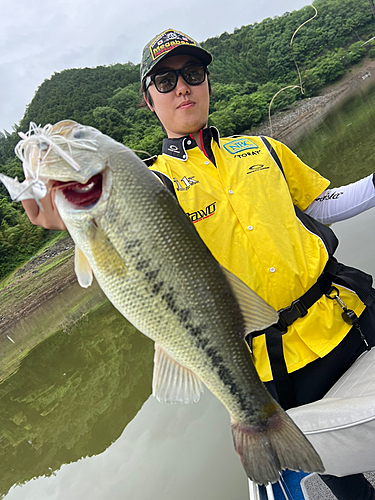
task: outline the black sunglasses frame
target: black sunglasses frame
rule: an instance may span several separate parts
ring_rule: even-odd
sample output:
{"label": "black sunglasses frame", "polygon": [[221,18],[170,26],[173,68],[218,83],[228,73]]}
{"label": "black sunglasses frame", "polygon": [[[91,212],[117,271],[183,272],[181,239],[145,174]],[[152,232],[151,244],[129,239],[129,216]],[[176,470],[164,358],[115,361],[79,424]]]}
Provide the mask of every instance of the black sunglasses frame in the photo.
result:
{"label": "black sunglasses frame", "polygon": [[[181,76],[185,82],[189,85],[195,86],[200,85],[206,80],[207,70],[207,66],[203,64],[198,63],[194,63],[186,65],[182,68],[177,70],[169,69],[163,70],[151,76],[146,77],[145,84],[145,91],[147,91],[152,82],[159,93],[168,93],[172,91],[176,88],[179,76]],[[165,73],[172,73],[175,75],[176,79],[173,87],[167,91],[163,91],[158,88],[155,82],[155,78],[159,75]],[[184,71],[189,68],[194,66],[198,66],[204,69],[204,77],[202,81],[198,83],[192,83],[186,80],[184,75]]]}

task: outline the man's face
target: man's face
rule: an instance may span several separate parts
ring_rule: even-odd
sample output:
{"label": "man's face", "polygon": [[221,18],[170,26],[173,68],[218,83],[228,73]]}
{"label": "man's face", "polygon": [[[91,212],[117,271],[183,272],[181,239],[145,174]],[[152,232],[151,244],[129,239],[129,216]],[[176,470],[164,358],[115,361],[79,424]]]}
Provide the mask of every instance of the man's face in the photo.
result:
{"label": "man's face", "polygon": [[[185,82],[181,75],[179,75],[176,87],[171,91],[167,93],[159,93],[152,82],[148,89],[153,102],[153,106],[147,103],[151,110],[155,111],[166,131],[169,138],[178,138],[189,134],[193,134],[198,132],[207,125],[209,105],[209,91],[207,77],[203,83],[199,85],[190,85]],[[201,62],[196,58],[188,55],[171,56],[156,65],[152,73],[153,74],[169,69],[177,70],[183,68],[191,63]]]}

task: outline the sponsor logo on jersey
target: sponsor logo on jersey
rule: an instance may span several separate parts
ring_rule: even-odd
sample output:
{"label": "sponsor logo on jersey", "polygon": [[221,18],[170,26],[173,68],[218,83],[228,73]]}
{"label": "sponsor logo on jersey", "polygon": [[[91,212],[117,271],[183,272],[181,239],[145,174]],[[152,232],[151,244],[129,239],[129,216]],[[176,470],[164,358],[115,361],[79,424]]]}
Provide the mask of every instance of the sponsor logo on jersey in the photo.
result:
{"label": "sponsor logo on jersey", "polygon": [[261,152],[261,150],[258,150],[254,151],[249,151],[244,153],[236,154],[235,153],[234,158],[245,158],[251,156],[256,156],[260,154]]}
{"label": "sponsor logo on jersey", "polygon": [[175,153],[180,154],[181,152],[179,148],[175,145],[171,144],[172,145],[169,145],[167,150],[173,153]]}
{"label": "sponsor logo on jersey", "polygon": [[261,170],[269,169],[270,167],[262,164],[259,164],[255,165],[248,167],[248,171],[247,174],[251,174]]}
{"label": "sponsor logo on jersey", "polygon": [[198,210],[195,212],[185,214],[190,218],[190,220],[194,223],[196,223],[208,218],[214,215],[216,211],[216,203],[218,202],[214,202],[207,206],[203,209]]}
{"label": "sponsor logo on jersey", "polygon": [[178,180],[178,179],[174,177],[173,180],[176,185],[177,192],[178,191],[184,191],[188,190],[192,186],[199,183],[199,181],[195,180],[195,176],[191,176],[187,177],[185,175],[182,179]]}
{"label": "sponsor logo on jersey", "polygon": [[247,138],[241,138],[232,141],[224,145],[224,148],[231,154],[236,154],[243,151],[250,149],[257,149],[260,147],[254,143],[254,142]]}

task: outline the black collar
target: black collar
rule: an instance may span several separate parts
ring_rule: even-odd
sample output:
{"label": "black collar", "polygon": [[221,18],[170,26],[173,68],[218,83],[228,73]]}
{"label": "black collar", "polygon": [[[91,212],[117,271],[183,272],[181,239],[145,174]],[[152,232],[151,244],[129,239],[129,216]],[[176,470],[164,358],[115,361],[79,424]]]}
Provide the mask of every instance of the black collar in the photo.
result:
{"label": "black collar", "polygon": [[[173,158],[176,158],[182,161],[186,161],[188,156],[187,154],[187,150],[197,147],[197,142],[189,135],[179,138],[167,138],[163,140],[162,153]],[[218,130],[212,126],[202,130],[202,139],[204,144],[210,144],[212,137],[220,147],[220,138]]]}

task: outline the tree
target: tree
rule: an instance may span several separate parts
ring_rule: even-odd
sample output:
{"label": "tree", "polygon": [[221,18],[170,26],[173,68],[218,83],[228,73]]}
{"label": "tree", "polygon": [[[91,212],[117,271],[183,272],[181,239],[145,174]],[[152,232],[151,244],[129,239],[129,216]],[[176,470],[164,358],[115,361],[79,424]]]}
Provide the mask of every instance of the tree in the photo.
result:
{"label": "tree", "polygon": [[375,5],[373,0],[368,0],[369,3],[372,10],[372,14],[375,19]]}

